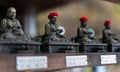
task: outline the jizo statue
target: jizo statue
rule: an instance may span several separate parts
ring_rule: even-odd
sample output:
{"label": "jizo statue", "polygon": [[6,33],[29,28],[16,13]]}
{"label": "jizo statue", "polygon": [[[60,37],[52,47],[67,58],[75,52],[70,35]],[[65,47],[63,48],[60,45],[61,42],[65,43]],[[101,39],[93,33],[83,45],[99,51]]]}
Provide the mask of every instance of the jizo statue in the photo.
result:
{"label": "jizo statue", "polygon": [[94,32],[90,32],[88,26],[87,28],[87,24],[88,18],[84,16],[80,18],[80,22],[81,24],[79,28],[78,26],[77,33],[77,42],[82,43],[91,43],[93,41],[94,37],[89,36]]}
{"label": "jizo statue", "polygon": [[102,41],[105,43],[118,43],[118,39],[116,35],[111,29],[111,21],[110,20],[106,20],[104,24],[105,28],[103,31],[103,36]]}
{"label": "jizo statue", "polygon": [[2,19],[0,26],[0,29],[1,39],[15,39],[21,36],[23,36],[20,38],[25,38],[22,40],[26,39],[24,40],[28,40],[30,39],[26,36],[24,36],[24,33],[22,29],[22,25],[20,23],[16,18],[16,9],[14,7],[10,7],[7,11],[6,13],[6,17]]}
{"label": "jizo statue", "polygon": [[[64,33],[63,32],[65,31],[63,27],[59,26],[56,22],[57,22],[58,15],[59,17],[58,13],[54,12],[51,12],[48,16],[49,22],[50,23],[46,24],[45,29],[45,40],[58,41],[62,40],[60,39],[63,38]],[[62,34],[62,35],[61,36],[61,34]]]}

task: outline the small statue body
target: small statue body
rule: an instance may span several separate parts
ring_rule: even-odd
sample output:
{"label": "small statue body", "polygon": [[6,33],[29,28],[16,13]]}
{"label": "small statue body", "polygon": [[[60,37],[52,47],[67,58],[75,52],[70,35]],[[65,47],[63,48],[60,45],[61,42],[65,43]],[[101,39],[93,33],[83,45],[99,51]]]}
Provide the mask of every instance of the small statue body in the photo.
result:
{"label": "small statue body", "polygon": [[[49,23],[45,25],[45,41],[58,42],[69,42],[71,41],[63,36],[65,34],[63,32],[65,31],[63,27],[59,26],[56,22],[57,22],[58,14],[59,13],[53,12],[52,12],[48,15]],[[61,28],[63,29],[60,29]]]}
{"label": "small statue body", "polygon": [[46,39],[55,40],[59,40],[60,39],[57,35],[59,34],[57,33],[58,25],[56,24],[52,24],[50,23],[45,26],[45,31]]}
{"label": "small statue body", "polygon": [[80,18],[81,24],[81,25],[82,26],[78,27],[77,32],[77,42],[82,43],[89,43],[93,42],[93,39],[95,38],[89,36],[93,33],[89,32],[89,28],[87,27],[87,23],[88,19],[86,17],[82,17]]}
{"label": "small statue body", "polygon": [[115,33],[111,30],[111,25],[110,27],[111,21],[110,20],[106,20],[104,24],[105,28],[103,31],[103,38],[102,39],[104,43],[118,43],[118,39]]}
{"label": "small statue body", "polygon": [[19,21],[15,18],[16,16],[16,9],[13,7],[11,7],[7,10],[6,17],[2,19],[0,26],[0,32],[1,36],[0,34],[0,39],[3,40],[7,39],[8,41],[8,39],[13,40],[27,40],[25,41],[30,40],[30,37],[25,36],[23,30],[22,31],[22,26]]}

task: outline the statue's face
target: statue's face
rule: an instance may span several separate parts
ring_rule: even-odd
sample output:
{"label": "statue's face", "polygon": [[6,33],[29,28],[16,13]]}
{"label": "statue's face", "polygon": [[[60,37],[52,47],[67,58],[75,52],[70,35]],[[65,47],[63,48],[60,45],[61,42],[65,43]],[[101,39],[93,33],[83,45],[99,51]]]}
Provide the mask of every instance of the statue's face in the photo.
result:
{"label": "statue's face", "polygon": [[50,23],[55,24],[57,20],[57,16],[53,16],[50,20]]}
{"label": "statue's face", "polygon": [[81,25],[82,27],[86,27],[87,26],[87,22],[83,21],[81,21]]}
{"label": "statue's face", "polygon": [[111,27],[110,23],[109,25],[105,25],[106,30],[107,29],[110,29]]}
{"label": "statue's face", "polygon": [[12,8],[9,8],[7,12],[7,16],[11,18],[15,18],[16,16],[16,9],[11,7]]}

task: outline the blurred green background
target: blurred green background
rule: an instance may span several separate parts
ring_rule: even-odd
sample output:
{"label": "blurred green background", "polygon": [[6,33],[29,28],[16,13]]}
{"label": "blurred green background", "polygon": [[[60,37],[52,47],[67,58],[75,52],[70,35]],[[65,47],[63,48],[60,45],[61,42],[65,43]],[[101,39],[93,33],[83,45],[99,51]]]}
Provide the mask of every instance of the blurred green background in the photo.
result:
{"label": "blurred green background", "polygon": [[112,20],[112,28],[119,36],[120,32],[119,30],[120,28],[120,5],[112,2],[100,0],[76,0],[76,1],[69,3],[59,7],[54,7],[56,8],[49,9],[45,11],[41,12],[37,15],[38,27],[39,34],[42,35],[44,34],[44,28],[45,24],[49,23],[48,22],[48,20],[47,16],[51,11],[55,11],[59,13],[58,24],[64,26],[66,30],[65,36],[66,35],[68,37],[72,37],[76,36],[76,30],[79,25],[80,25],[79,18],[82,16],[87,16],[89,20],[88,22],[88,26],[94,29],[96,33],[96,38],[101,38],[102,34],[102,31],[104,27],[104,25],[103,25],[105,20],[108,19]]}

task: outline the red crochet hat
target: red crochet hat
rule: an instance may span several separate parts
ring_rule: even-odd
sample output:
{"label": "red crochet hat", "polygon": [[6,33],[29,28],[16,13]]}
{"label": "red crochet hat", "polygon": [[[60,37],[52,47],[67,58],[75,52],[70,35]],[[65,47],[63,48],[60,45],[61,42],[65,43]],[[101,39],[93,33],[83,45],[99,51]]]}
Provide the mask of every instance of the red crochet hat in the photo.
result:
{"label": "red crochet hat", "polygon": [[49,19],[54,16],[58,16],[57,17],[59,16],[57,12],[51,12],[48,16]]}
{"label": "red crochet hat", "polygon": [[83,16],[78,20],[82,21],[86,21],[87,23],[88,19],[86,16]]}
{"label": "red crochet hat", "polygon": [[106,20],[104,24],[105,25],[107,25],[111,24],[111,20]]}

